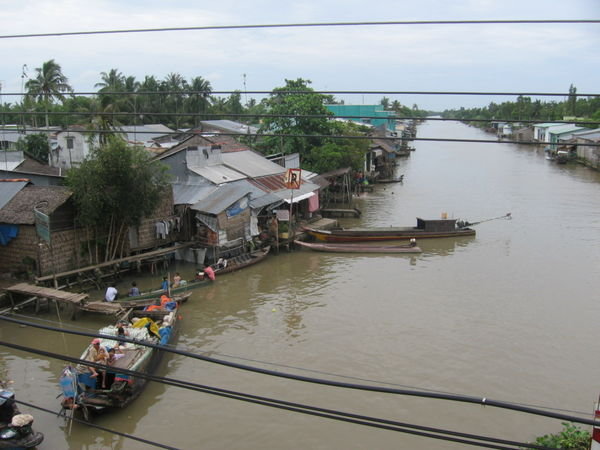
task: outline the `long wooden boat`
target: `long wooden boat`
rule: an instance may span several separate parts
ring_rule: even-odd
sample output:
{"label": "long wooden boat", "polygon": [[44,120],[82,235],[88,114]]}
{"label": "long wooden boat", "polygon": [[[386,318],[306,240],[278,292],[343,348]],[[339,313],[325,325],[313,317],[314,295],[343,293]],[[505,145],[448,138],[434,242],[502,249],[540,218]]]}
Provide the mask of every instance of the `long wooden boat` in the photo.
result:
{"label": "long wooden boat", "polygon": [[383,245],[375,245],[355,243],[312,243],[295,240],[294,243],[300,246],[314,251],[340,253],[387,253],[392,254],[405,253],[421,253],[422,251],[418,246],[414,245],[387,246]]}
{"label": "long wooden boat", "polygon": [[[123,299],[118,300],[114,302],[119,305],[123,308],[132,308],[148,306],[154,305],[160,303],[160,297],[158,296],[147,298],[141,298],[136,296],[134,297],[127,297]],[[171,295],[171,299],[176,302],[183,303],[187,301],[192,294],[191,292],[185,292],[178,295]]]}
{"label": "long wooden boat", "polygon": [[0,384],[0,449],[10,449],[33,448],[39,445],[43,440],[45,436],[41,433],[32,429],[33,417],[28,414],[21,414],[15,400],[15,396],[13,392],[8,390],[4,390]]}
{"label": "long wooden boat", "polygon": [[[257,263],[266,258],[270,250],[269,246],[225,260],[222,264],[213,264],[212,267],[217,277],[221,275],[233,272]],[[211,281],[207,279],[195,280],[186,280],[178,287],[170,289],[170,296],[179,295],[193,289],[209,285]],[[161,289],[156,289],[151,291],[142,293],[141,295],[134,298],[140,300],[159,297],[166,292]],[[128,301],[132,297],[127,297]]]}
{"label": "long wooden boat", "polygon": [[[96,368],[97,377],[93,377],[89,367],[81,364],[64,368],[60,377],[60,384],[62,391],[61,407],[65,410],[80,411],[88,421],[92,414],[125,407],[141,394],[147,380],[144,378],[132,376],[125,373],[119,373],[119,368],[149,374],[153,373],[164,353],[162,350],[142,345],[140,341],[165,346],[173,342],[181,319],[178,313],[179,307],[178,302],[173,302],[173,310],[152,311],[148,313],[142,310],[130,310],[129,316],[125,318],[127,334],[125,337],[137,341],[133,343],[119,340],[118,329],[123,320],[114,325],[108,326],[99,330],[99,334],[113,336],[114,339],[106,338],[100,339],[100,345],[106,349],[119,348],[117,354],[122,356],[111,364],[106,366],[106,370]],[[88,360],[94,344],[90,344],[81,355],[80,360]]]}
{"label": "long wooden boat", "polygon": [[431,238],[458,237],[475,235],[475,230],[466,226],[462,227],[457,226],[457,219],[435,219],[433,220],[417,218],[417,227],[385,227],[363,228],[336,228],[329,230],[321,230],[308,227],[303,228],[307,233],[318,241],[327,242],[353,242],[370,241],[403,240]]}

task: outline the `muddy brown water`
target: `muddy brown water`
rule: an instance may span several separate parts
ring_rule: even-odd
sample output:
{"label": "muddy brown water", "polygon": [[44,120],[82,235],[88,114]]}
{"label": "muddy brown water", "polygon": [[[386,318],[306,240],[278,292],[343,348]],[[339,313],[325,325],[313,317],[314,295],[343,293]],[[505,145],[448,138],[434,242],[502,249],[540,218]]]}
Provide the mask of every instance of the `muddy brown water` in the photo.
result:
{"label": "muddy brown water", "polygon": [[[230,361],[288,373],[352,383],[454,393],[590,414],[600,391],[600,340],[598,336],[600,309],[600,173],[578,165],[558,165],[544,159],[543,150],[509,144],[415,142],[417,150],[399,163],[398,174],[404,174],[404,184],[382,185],[356,201],[364,217],[342,223],[378,226],[415,224],[415,217],[438,218],[442,212],[474,222],[511,212],[514,219],[485,222],[477,227],[477,237],[420,241],[421,255],[365,255],[325,254],[303,250],[275,255],[258,265],[219,278],[213,285],[197,290],[182,310],[183,321],[176,347]],[[99,425],[179,448],[236,449],[330,449],[465,448],[461,445],[280,410],[150,382],[142,396],[126,409],[96,419]],[[560,421],[472,404],[334,388],[260,375],[175,355],[165,357],[158,374],[209,386],[391,420],[521,441],[561,429]],[[56,411],[61,362],[0,347],[0,356],[20,399]],[[22,407],[35,415],[35,427],[47,436],[41,448],[98,449],[126,449],[149,448],[144,444],[74,423],[70,434],[63,418]],[[78,357],[88,339],[0,323],[0,339]],[[493,139],[479,130],[454,122],[427,122],[418,128],[418,137]],[[106,323],[106,318],[87,315],[66,325],[94,331]],[[159,277],[135,277],[143,289],[159,283]],[[191,278],[195,266],[182,264],[169,268]],[[56,323],[56,313],[44,313],[37,319]],[[117,286],[124,292],[133,278]]]}

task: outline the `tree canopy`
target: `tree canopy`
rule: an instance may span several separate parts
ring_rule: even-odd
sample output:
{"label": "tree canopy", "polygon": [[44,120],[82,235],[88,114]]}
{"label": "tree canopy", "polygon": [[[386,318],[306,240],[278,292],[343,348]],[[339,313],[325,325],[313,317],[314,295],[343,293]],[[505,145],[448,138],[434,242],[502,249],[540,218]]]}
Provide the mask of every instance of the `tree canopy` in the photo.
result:
{"label": "tree canopy", "polygon": [[538,99],[534,100],[528,96],[519,95],[515,101],[508,101],[500,103],[491,102],[488,106],[476,108],[463,108],[444,111],[443,116],[466,120],[472,119],[493,121],[497,120],[534,120],[547,121],[562,120],[568,116],[577,119],[600,120],[600,97],[580,97],[576,96],[577,88],[571,84],[569,88],[569,93],[565,101],[542,101]]}
{"label": "tree canopy", "polygon": [[71,92],[72,88],[68,83],[68,78],[62,73],[61,66],[52,59],[43,63],[42,67],[35,69],[36,73],[36,77],[28,80],[25,86],[28,96],[44,106],[46,123],[46,127],[49,127],[49,119],[48,110],[54,99],[63,100],[65,99],[64,93]]}
{"label": "tree canopy", "polygon": [[167,168],[158,161],[151,160],[151,156],[142,148],[129,146],[121,139],[112,137],[107,144],[93,150],[91,156],[82,163],[80,167],[70,169],[67,173],[66,183],[73,192],[73,198],[77,208],[77,222],[87,230],[88,238],[90,263],[113,259],[122,255],[126,231],[129,226],[138,225],[143,218],[151,215],[157,207],[168,186]]}
{"label": "tree canopy", "polygon": [[335,101],[332,96],[317,93],[310,87],[311,81],[299,78],[295,80],[285,80],[286,85],[273,90],[269,98],[263,101],[268,116],[262,123],[258,132],[265,135],[258,144],[259,148],[267,154],[280,153],[299,153],[302,161],[302,166],[309,170],[323,172],[346,166],[359,168],[364,154],[368,147],[367,140],[342,139],[334,136],[343,136],[347,134],[360,135],[359,129],[352,126],[331,120],[332,114],[324,105]]}

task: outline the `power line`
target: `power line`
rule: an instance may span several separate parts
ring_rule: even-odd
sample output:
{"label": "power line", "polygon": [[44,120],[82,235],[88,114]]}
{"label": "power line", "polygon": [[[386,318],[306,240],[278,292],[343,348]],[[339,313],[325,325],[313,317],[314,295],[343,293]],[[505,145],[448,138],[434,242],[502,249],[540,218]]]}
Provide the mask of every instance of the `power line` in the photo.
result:
{"label": "power line", "polygon": [[[14,111],[2,113],[7,115],[12,114],[22,116],[72,116],[90,116],[109,115],[113,117],[163,116],[176,117],[231,117],[243,119],[246,118],[284,118],[307,119],[369,119],[392,120],[401,121],[405,120],[422,121],[452,121],[486,123],[492,122],[515,123],[533,124],[550,122],[558,124],[571,124],[575,122],[580,125],[600,125],[600,121],[576,121],[545,119],[526,119],[528,120],[514,119],[493,118],[487,119],[474,119],[450,117],[430,117],[393,115],[385,116],[357,115],[351,115],[297,114],[235,113],[207,113],[185,112],[128,112],[128,111],[104,113],[87,111],[58,111],[46,113],[42,111]],[[139,126],[143,128],[144,124],[137,125],[127,125],[130,126]],[[367,125],[357,122],[356,125]],[[238,133],[243,136],[246,133]],[[151,133],[156,134],[155,130]],[[29,130],[25,127],[25,131]]]}
{"label": "power line", "polygon": [[[432,438],[489,448],[508,449],[507,445],[538,449],[546,449],[546,447],[501,439],[405,423],[329,409],[253,395],[194,383],[120,368],[118,372],[136,377],[194,391],[276,408],[345,422]],[[0,341],[0,344],[14,349],[70,362],[76,364],[82,364],[102,369],[105,365],[62,355],[25,346]],[[143,341],[137,344],[146,345]]]}
{"label": "power line", "polygon": [[187,27],[175,27],[132,29],[61,32],[5,35],[0,35],[0,39],[74,36],[133,33],[166,32],[195,31],[251,29],[296,28],[303,28],[361,26],[410,26],[433,25],[479,25],[496,24],[500,25],[513,24],[598,24],[600,20],[594,19],[542,19],[538,20],[460,20],[454,21],[442,20],[420,21],[375,21],[341,22],[297,23],[230,25],[218,25]]}
{"label": "power line", "polygon": [[[453,95],[476,96],[505,96],[558,97],[600,97],[600,94],[585,93],[535,92],[511,92],[475,91],[391,91],[369,90],[278,90],[274,91],[262,90],[245,91],[244,94],[265,95],[278,95],[282,94],[289,95],[293,94],[304,95],[314,94],[331,95],[337,94],[342,95]],[[74,91],[67,93],[73,96],[86,95],[123,95],[127,96],[146,95],[167,95],[171,94],[190,95],[196,95],[203,96],[217,94],[241,94],[241,90],[210,90],[198,91],[182,89],[178,90],[138,91],[125,92],[121,91]],[[8,92],[2,94],[6,96],[22,96],[32,95],[25,92]]]}
{"label": "power line", "polygon": [[[127,339],[121,339],[125,341],[141,345],[216,364],[251,372],[299,381],[336,387],[382,393],[446,400],[483,405],[506,409],[589,425],[600,425],[593,420],[587,419],[551,412],[507,402],[499,401],[482,397],[467,396],[463,395],[401,389],[341,382],[292,374],[231,362],[177,349],[154,344]],[[20,320],[0,315],[0,320],[31,326],[42,329],[82,336],[113,339],[114,336],[103,335],[48,326]],[[15,344],[0,342],[0,345],[15,346]],[[59,359],[70,360],[61,355]]]}
{"label": "power line", "polygon": [[[80,419],[76,417],[69,417],[68,419],[76,422],[82,424],[107,432],[150,445],[156,447],[172,450],[177,450],[177,447],[174,447],[158,443],[159,442],[152,441],[129,434],[111,429],[89,422]],[[22,405],[55,415],[56,415],[56,412],[30,403],[15,399],[14,401],[18,404]]]}
{"label": "power line", "polygon": [[[423,388],[385,381],[341,374],[333,372],[307,368],[286,364],[277,363],[234,355],[227,354],[216,352],[211,352],[211,354],[231,359],[234,359],[276,367],[281,367],[306,372],[316,373],[322,375],[332,376],[340,378],[381,384],[406,388],[410,389],[444,393],[458,395],[455,393],[433,389]],[[561,408],[554,408],[541,405],[518,403],[514,403],[519,405],[532,407],[540,409],[559,411],[582,415],[588,414],[586,412],[578,411]],[[35,321],[44,322],[56,325],[57,321],[42,318],[36,316]],[[88,331],[97,331],[88,327],[84,327],[71,324],[72,327]],[[14,313],[10,314],[14,317],[20,317],[31,320],[30,316]]]}
{"label": "power line", "polygon": [[[161,134],[162,136],[188,134],[191,136],[197,136],[205,138],[213,138],[221,136],[238,137],[246,137],[263,138],[268,137],[291,138],[326,139],[372,140],[409,141],[445,142],[464,143],[504,144],[531,145],[541,145],[548,144],[547,142],[531,141],[507,140],[464,139],[452,138],[432,138],[410,137],[386,136],[367,136],[345,135],[317,135],[295,134],[271,133],[267,134],[251,133],[242,133],[206,132],[194,133],[175,131]],[[78,132],[88,134],[121,134],[125,132],[118,130],[111,130],[90,129],[86,130],[77,130]],[[593,142],[579,143],[558,143],[557,145],[600,147],[600,143]],[[44,128],[27,128],[28,131],[49,132]],[[135,133],[139,134],[155,134],[155,132],[142,130]]]}

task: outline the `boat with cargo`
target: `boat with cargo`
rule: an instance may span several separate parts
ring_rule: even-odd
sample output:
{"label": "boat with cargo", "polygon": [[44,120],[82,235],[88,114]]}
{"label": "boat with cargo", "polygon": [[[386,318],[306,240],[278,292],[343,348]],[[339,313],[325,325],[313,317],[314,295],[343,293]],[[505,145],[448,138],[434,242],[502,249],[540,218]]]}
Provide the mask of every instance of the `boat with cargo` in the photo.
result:
{"label": "boat with cargo", "polygon": [[[157,367],[165,351],[160,348],[173,344],[181,319],[179,312],[179,302],[169,298],[157,307],[142,307],[130,309],[125,317],[119,319],[115,325],[106,326],[97,332],[103,338],[94,338],[80,356],[81,364],[65,366],[60,377],[60,385],[62,392],[61,406],[64,411],[70,411],[71,415],[80,411],[86,420],[90,420],[92,415],[126,407],[142,393],[148,379],[134,374],[152,375]],[[96,363],[97,365],[86,365],[83,361]],[[143,344],[154,344],[152,347]]]}

